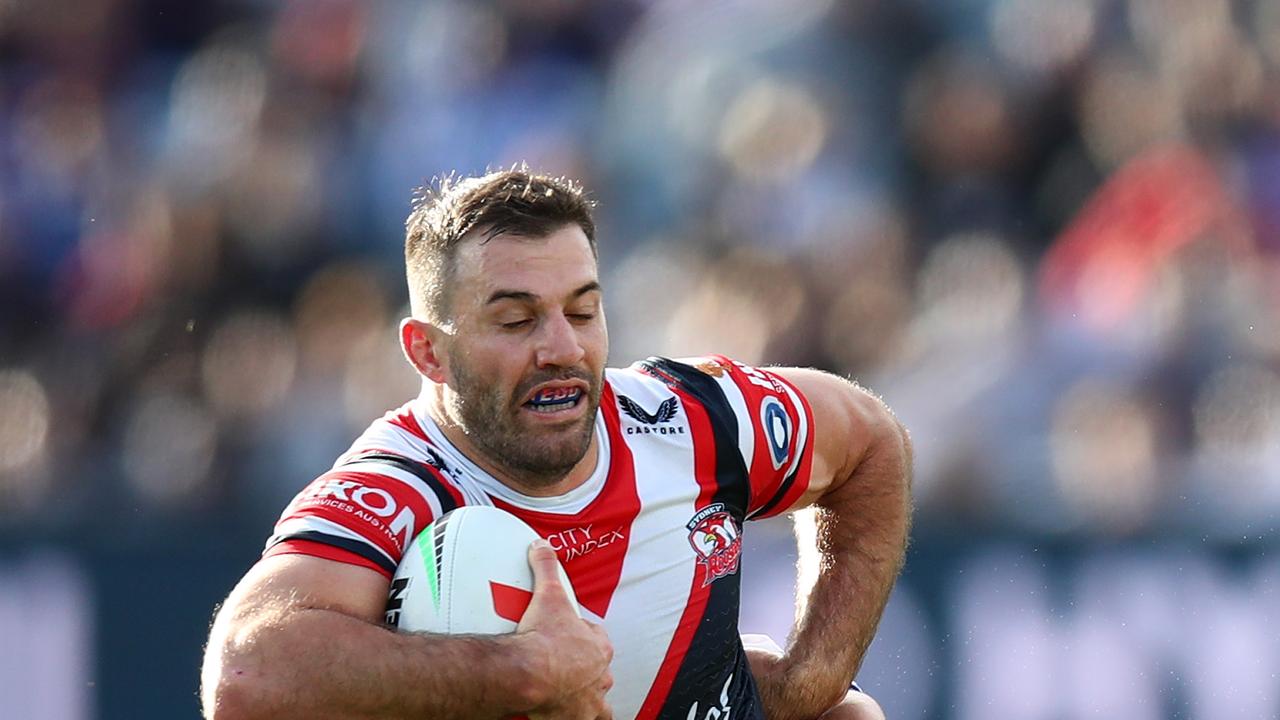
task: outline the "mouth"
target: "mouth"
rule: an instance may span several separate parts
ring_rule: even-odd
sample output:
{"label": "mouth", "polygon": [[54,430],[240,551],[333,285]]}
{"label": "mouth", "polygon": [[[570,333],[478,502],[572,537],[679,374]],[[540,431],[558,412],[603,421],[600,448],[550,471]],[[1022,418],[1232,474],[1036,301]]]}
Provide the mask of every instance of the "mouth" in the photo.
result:
{"label": "mouth", "polygon": [[586,397],[586,389],[577,383],[566,385],[550,385],[544,386],[535,391],[532,395],[522,406],[538,415],[545,416],[552,416],[573,410],[583,403]]}

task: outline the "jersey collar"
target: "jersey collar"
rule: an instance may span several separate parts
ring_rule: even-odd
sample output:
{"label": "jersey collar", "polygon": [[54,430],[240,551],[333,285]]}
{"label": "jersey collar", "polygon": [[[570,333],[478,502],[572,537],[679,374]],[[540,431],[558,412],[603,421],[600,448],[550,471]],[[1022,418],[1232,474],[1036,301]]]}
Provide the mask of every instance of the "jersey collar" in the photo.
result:
{"label": "jersey collar", "polygon": [[419,397],[412,404],[412,412],[433,446],[443,455],[446,460],[463,471],[488,494],[512,505],[531,510],[563,514],[576,514],[586,508],[599,494],[605,483],[610,465],[610,442],[602,412],[597,410],[593,430],[598,446],[596,464],[592,473],[584,483],[562,495],[542,497],[529,496],[514,490],[474,463],[446,437],[428,411],[424,398]]}

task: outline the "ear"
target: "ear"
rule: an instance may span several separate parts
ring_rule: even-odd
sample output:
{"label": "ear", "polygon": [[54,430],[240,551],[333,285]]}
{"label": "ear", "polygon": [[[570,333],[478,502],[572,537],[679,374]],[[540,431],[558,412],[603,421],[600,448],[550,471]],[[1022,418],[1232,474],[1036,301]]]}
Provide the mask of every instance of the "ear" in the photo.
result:
{"label": "ear", "polygon": [[437,343],[445,336],[440,329],[430,323],[411,317],[402,319],[400,326],[401,347],[408,362],[424,377],[438,384],[444,384],[447,374],[447,366],[443,359],[444,355]]}

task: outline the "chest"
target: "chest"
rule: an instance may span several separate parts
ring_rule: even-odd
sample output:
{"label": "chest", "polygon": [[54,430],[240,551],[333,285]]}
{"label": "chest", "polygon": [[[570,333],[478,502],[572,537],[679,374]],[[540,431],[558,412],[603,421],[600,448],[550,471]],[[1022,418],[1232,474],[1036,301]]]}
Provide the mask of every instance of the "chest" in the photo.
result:
{"label": "chest", "polygon": [[[545,512],[514,506],[494,498],[496,504],[521,518],[550,543],[568,574],[582,607],[598,621],[622,626],[630,623],[663,624],[663,620],[677,621],[693,589],[736,575],[745,495],[738,491],[738,480],[714,473],[715,461],[700,461],[698,456],[715,450],[693,447],[691,443],[670,443],[654,437],[659,443],[631,443],[615,451],[611,471],[598,496],[578,513]],[[644,447],[661,443],[661,453]]]}
{"label": "chest", "polygon": [[[616,682],[609,699],[617,717],[631,717],[655,688],[675,681],[677,671],[695,659],[701,665],[679,685],[701,687],[724,682],[725,668],[731,668],[738,645],[737,616],[741,514],[702,489],[692,477],[685,484],[668,475],[661,482],[639,483],[634,493],[621,492],[577,518],[557,518],[525,513],[522,517],[553,545],[572,582],[585,618],[603,624],[615,648],[613,671]],[[686,652],[692,646],[698,649],[698,658]]]}

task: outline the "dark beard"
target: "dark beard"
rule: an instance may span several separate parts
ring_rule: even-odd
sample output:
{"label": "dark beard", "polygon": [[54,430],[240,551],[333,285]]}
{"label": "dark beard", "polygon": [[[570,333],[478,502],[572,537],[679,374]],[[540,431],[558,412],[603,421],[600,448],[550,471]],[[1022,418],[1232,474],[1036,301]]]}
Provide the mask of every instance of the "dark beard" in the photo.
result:
{"label": "dark beard", "polygon": [[[563,479],[582,459],[589,449],[602,390],[602,379],[593,377],[585,370],[564,370],[553,372],[540,372],[522,381],[510,398],[503,395],[500,390],[470,375],[456,356],[450,363],[453,376],[454,414],[467,438],[490,464],[500,467],[522,483],[534,488],[549,487]],[[519,424],[521,407],[513,404],[515,398],[524,397],[533,387],[544,382],[580,378],[590,385],[582,401],[587,403],[588,411],[575,427],[560,431],[551,439]]]}

